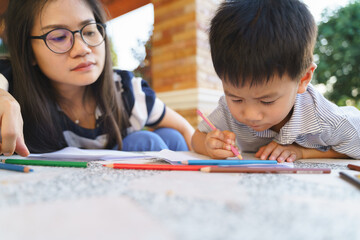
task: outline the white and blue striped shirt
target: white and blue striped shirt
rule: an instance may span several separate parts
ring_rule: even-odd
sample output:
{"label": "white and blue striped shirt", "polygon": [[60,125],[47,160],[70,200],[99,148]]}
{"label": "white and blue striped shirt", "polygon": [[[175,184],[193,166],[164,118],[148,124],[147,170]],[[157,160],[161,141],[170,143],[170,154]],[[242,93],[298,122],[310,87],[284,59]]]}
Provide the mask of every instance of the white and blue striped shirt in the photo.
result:
{"label": "white and blue striped shirt", "polygon": [[[227,106],[224,95],[220,98],[218,107],[209,115],[209,120],[220,130],[228,130],[234,132],[237,136],[236,140],[239,147],[242,151],[249,152],[256,152],[262,146],[266,145],[272,141],[285,145],[295,143],[306,148],[314,148],[325,152],[331,148],[337,152],[345,154],[350,157],[360,160],[360,111],[354,107],[339,107],[328,100],[310,84],[309,85],[306,92],[302,94],[298,94],[295,102],[292,116],[288,122],[282,127],[279,133],[268,129],[262,132],[258,132],[239,122],[233,118]],[[212,130],[203,120],[198,127],[201,132],[209,132]]]}

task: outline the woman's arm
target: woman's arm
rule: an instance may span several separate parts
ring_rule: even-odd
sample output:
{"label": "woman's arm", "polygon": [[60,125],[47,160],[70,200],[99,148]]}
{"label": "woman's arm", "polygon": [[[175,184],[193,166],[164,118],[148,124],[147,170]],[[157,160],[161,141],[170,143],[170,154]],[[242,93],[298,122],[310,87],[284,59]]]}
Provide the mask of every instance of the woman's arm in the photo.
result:
{"label": "woman's arm", "polygon": [[192,127],[188,121],[179,114],[170,108],[166,106],[166,111],[164,117],[156,127],[157,128],[162,127],[166,127],[175,129],[180,132],[183,136],[186,142],[189,149],[192,150],[191,143],[191,138],[194,132],[194,128]]}

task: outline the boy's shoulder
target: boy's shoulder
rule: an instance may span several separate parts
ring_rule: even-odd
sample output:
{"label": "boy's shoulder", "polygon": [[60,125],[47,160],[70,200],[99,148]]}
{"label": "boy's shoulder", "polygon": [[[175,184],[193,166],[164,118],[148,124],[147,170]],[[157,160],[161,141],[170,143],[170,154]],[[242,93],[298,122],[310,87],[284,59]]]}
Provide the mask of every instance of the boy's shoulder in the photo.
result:
{"label": "boy's shoulder", "polygon": [[360,120],[360,112],[357,108],[349,106],[338,106],[324,97],[323,94],[318,91],[313,85],[309,84],[307,91],[303,94],[299,94],[296,100],[295,106],[301,109],[302,114],[310,114],[315,116],[318,120],[320,124],[329,124],[335,126],[339,125],[342,121],[351,120],[355,118]]}

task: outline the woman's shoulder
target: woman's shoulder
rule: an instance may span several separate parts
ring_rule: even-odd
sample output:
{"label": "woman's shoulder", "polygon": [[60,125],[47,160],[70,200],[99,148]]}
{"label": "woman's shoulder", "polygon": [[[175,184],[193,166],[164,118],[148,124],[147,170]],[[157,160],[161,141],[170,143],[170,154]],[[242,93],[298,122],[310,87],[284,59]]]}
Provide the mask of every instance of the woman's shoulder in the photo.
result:
{"label": "woman's shoulder", "polygon": [[152,90],[150,86],[147,82],[147,81],[141,78],[142,77],[136,77],[134,73],[130,71],[117,69],[113,69],[113,77],[116,85],[120,85],[120,88],[124,90],[132,91],[136,91],[151,92]]}
{"label": "woman's shoulder", "polygon": [[132,80],[134,77],[134,76],[133,72],[126,70],[117,69],[113,69],[114,77],[114,79],[115,81],[120,80],[123,82],[127,82]]}

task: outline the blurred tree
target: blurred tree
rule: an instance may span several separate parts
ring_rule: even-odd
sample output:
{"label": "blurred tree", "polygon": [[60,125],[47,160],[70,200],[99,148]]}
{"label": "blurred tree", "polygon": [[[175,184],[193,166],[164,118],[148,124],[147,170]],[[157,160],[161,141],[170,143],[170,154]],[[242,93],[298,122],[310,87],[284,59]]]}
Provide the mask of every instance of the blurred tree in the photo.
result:
{"label": "blurred tree", "polygon": [[325,11],[322,15],[323,20],[318,27],[318,37],[314,53],[315,60],[318,66],[314,76],[315,83],[325,84],[327,90],[325,94],[329,99],[339,105],[354,105],[360,108],[360,31],[360,1],[356,0],[351,2],[346,6],[334,12]]}
{"label": "blurred tree", "polygon": [[[138,41],[138,46],[136,49],[132,49],[132,51],[134,58],[140,62],[139,66],[135,69],[133,71],[134,75],[138,77],[140,77],[147,81],[152,88],[152,82],[151,75],[152,77],[151,68],[151,61],[152,35],[152,31],[150,31],[149,34],[149,38],[146,42],[139,40]],[[142,52],[144,46],[145,48],[145,53],[143,50]]]}
{"label": "blurred tree", "polygon": [[118,64],[118,57],[116,53],[114,44],[111,38],[109,38],[110,48],[111,57],[113,66],[117,66]]}

